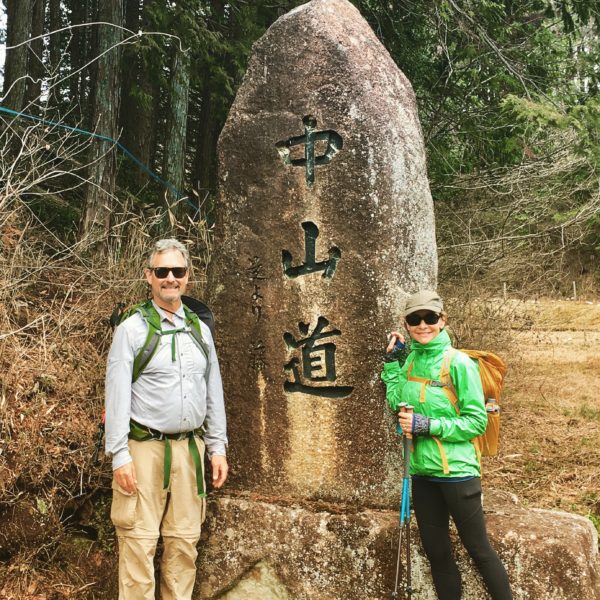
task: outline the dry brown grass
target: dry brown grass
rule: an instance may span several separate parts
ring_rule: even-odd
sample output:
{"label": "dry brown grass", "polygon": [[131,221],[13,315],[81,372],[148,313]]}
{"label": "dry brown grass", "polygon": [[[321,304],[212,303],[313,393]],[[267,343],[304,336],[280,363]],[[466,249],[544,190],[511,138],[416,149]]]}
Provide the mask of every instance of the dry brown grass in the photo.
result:
{"label": "dry brown grass", "polygon": [[[144,297],[146,287],[141,272],[152,240],[140,218],[131,215],[119,250],[98,257],[82,246],[50,248],[46,230],[27,221],[27,211],[16,209],[0,218],[0,404],[0,599],[114,598],[116,594],[106,583],[114,572],[114,537],[107,513],[111,476],[109,461],[94,465],[92,458],[95,439],[103,408],[103,385],[106,355],[111,336],[107,321],[118,300],[129,303]],[[206,232],[195,226],[184,232],[183,239],[193,239],[192,254],[197,273],[204,273]]]}
{"label": "dry brown grass", "polygon": [[[93,438],[101,412],[105,355],[111,335],[106,321],[118,300],[132,301],[144,294],[143,280],[131,276],[141,268],[149,239],[140,220],[132,217],[120,252],[98,260],[76,247],[53,254],[44,241],[43,231],[27,231],[20,214],[0,221],[0,455],[0,599],[111,598],[114,591],[104,589],[115,570],[114,539],[108,523],[107,504],[110,482],[110,466],[92,464]],[[490,299],[483,301],[450,300],[453,329],[461,345],[497,349],[511,363],[503,406],[501,454],[485,461],[486,485],[513,491],[530,506],[561,508],[600,519],[600,498],[596,479],[600,469],[600,398],[596,391],[600,362],[596,349],[600,340],[600,304],[545,301],[528,303]],[[98,540],[73,535],[72,525],[88,525],[96,530]],[[205,233],[191,230],[188,237],[201,236],[195,247],[207,247]],[[196,255],[197,274],[203,274],[205,257]]]}
{"label": "dry brown grass", "polygon": [[600,341],[600,304],[548,300],[522,304],[531,319],[531,330],[514,333],[514,351],[510,356],[510,369],[507,379],[503,404],[501,453],[499,457],[486,459],[484,476],[489,486],[512,490],[527,504],[537,507],[556,508],[590,516],[598,526],[600,522],[600,490],[597,483],[600,470],[600,396],[597,391],[600,371],[600,358],[597,351]]}

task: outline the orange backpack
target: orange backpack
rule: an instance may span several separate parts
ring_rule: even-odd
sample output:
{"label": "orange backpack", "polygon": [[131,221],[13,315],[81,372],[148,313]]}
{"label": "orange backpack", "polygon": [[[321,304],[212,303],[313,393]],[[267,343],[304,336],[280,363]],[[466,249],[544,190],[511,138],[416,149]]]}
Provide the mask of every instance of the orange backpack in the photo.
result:
{"label": "orange backpack", "polygon": [[[478,361],[488,420],[485,432],[472,440],[477,452],[478,458],[482,456],[493,456],[497,454],[500,424],[500,398],[504,376],[506,372],[506,365],[500,357],[491,352],[465,349],[459,350],[473,359]],[[458,404],[458,397],[450,375],[450,366],[453,356],[458,350],[451,348],[445,353],[438,381],[422,378],[410,375],[414,364],[410,364],[407,373],[407,380],[421,382],[421,402],[425,402],[425,391],[426,385],[436,385],[442,388],[458,415],[460,411]],[[440,440],[434,437],[439,447],[445,474],[449,472],[444,450]]]}
{"label": "orange backpack", "polygon": [[[506,365],[500,357],[491,352],[477,350],[461,349],[461,351],[473,359],[478,361],[488,419],[487,427],[484,433],[473,440],[480,456],[496,456],[498,448],[500,421],[500,398],[504,376],[506,372]],[[452,348],[445,355],[440,374],[440,382],[444,384],[444,390],[458,415],[460,413],[456,391],[450,376],[450,364],[456,349]]]}

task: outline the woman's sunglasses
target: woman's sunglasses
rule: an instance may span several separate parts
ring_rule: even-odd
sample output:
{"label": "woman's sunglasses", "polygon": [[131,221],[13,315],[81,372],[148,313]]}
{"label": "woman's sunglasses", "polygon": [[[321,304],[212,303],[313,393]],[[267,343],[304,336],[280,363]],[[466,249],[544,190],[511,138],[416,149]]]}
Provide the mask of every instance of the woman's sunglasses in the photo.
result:
{"label": "woman's sunglasses", "polygon": [[440,315],[432,312],[429,312],[424,315],[419,315],[414,313],[410,314],[405,317],[407,323],[411,326],[419,326],[422,320],[428,325],[432,325],[437,324],[440,318]]}
{"label": "woman's sunglasses", "polygon": [[187,273],[187,267],[155,267],[150,269],[154,274],[156,278],[160,279],[164,279],[168,277],[169,272],[172,272],[174,278],[179,279],[183,278]]}

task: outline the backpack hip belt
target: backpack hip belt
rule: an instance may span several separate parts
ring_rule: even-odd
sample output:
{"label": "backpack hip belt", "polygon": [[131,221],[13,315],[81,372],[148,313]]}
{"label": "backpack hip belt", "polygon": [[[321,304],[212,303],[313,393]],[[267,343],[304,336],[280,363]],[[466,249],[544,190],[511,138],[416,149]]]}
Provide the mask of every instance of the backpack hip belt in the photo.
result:
{"label": "backpack hip belt", "polygon": [[196,442],[196,437],[202,438],[204,431],[203,427],[198,428],[190,431],[170,434],[160,432],[136,422],[132,419],[130,425],[129,439],[140,442],[153,440],[165,442],[165,454],[163,474],[163,489],[168,489],[170,482],[170,475],[172,459],[172,451],[171,440],[179,441],[187,438],[189,451],[195,466],[197,487],[198,496],[206,497],[202,466],[202,460]]}

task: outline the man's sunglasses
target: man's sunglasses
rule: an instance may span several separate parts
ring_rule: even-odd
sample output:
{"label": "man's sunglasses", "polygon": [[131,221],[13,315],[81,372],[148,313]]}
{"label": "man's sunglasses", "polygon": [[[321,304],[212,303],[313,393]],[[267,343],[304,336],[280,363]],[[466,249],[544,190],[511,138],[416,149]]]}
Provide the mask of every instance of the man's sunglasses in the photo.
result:
{"label": "man's sunglasses", "polygon": [[154,274],[156,278],[160,279],[164,279],[168,277],[169,272],[172,272],[174,278],[179,279],[184,278],[188,271],[187,267],[155,267],[150,269]]}
{"label": "man's sunglasses", "polygon": [[440,318],[440,315],[432,312],[429,312],[424,315],[419,315],[414,313],[410,314],[405,317],[407,323],[411,326],[416,326],[420,325],[421,321],[425,321],[426,325],[432,325],[437,324]]}

